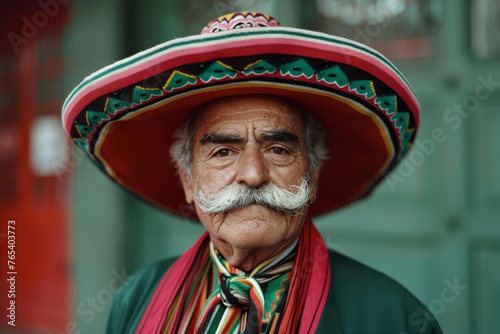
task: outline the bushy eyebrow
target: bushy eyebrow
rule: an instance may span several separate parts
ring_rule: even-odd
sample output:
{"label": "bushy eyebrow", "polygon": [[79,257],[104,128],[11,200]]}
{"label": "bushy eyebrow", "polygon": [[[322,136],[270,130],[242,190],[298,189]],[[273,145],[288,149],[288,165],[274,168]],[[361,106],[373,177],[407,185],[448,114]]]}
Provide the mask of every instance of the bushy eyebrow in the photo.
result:
{"label": "bushy eyebrow", "polygon": [[[290,143],[294,144],[298,144],[299,140],[298,136],[291,132],[287,130],[265,130],[260,133],[257,139],[259,141],[273,141]],[[214,144],[237,143],[243,143],[244,139],[243,137],[236,135],[213,132],[208,134],[207,134],[200,140],[200,144]]]}
{"label": "bushy eyebrow", "polygon": [[207,143],[214,144],[235,143],[242,143],[244,139],[240,136],[230,134],[226,134],[213,132],[213,133],[206,134],[200,141],[201,144],[209,144]]}
{"label": "bushy eyebrow", "polygon": [[289,143],[298,144],[299,142],[299,137],[293,133],[287,130],[278,130],[274,131],[262,131],[258,139],[261,141],[272,141],[285,142]]}

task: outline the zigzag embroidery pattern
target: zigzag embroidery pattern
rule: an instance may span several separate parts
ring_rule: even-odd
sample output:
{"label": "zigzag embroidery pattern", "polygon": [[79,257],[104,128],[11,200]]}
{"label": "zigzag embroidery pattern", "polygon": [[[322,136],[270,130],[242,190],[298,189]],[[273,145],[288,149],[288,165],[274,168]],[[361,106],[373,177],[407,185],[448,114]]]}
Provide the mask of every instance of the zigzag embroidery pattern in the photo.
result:
{"label": "zigzag embroidery pattern", "polygon": [[81,136],[73,139],[76,144],[89,153],[88,140],[96,129],[107,122],[111,121],[118,115],[131,108],[139,106],[151,100],[163,97],[170,93],[190,86],[208,84],[215,80],[220,80],[228,78],[233,79],[240,75],[247,77],[252,76],[274,75],[278,71],[282,77],[298,78],[302,77],[315,83],[330,86],[335,86],[339,89],[357,95],[385,114],[398,132],[399,141],[401,149],[398,159],[411,147],[411,142],[415,129],[410,127],[410,115],[408,111],[398,111],[397,98],[394,94],[378,96],[372,81],[368,80],[360,80],[350,81],[338,63],[319,71],[315,70],[303,57],[294,61],[282,64],[279,68],[263,59],[250,63],[240,71],[219,60],[214,61],[198,76],[190,74],[174,69],[161,88],[149,88],[136,85],[133,89],[131,101],[126,101],[111,97],[107,98],[103,111],[91,110],[84,110],[86,124],[75,124],[76,131]]}

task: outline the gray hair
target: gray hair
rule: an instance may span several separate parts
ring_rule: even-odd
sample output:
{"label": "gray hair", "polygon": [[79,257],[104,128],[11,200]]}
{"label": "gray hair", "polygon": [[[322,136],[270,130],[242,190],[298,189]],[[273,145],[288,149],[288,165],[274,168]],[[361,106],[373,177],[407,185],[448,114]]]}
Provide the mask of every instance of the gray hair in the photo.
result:
{"label": "gray hair", "polygon": [[[181,169],[186,172],[188,176],[192,176],[192,166],[194,137],[196,122],[196,116],[199,112],[197,111],[190,115],[188,120],[175,130],[174,135],[175,140],[170,147],[170,154],[178,170]],[[320,122],[309,113],[299,107],[304,117],[305,143],[309,161],[309,172],[313,172],[321,168],[328,158],[328,150],[325,143],[325,133]]]}

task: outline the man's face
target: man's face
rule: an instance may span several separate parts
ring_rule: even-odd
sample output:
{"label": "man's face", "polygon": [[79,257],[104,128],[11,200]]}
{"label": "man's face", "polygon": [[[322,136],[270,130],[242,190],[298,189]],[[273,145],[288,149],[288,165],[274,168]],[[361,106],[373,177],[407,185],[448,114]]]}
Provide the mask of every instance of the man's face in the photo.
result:
{"label": "man's face", "polygon": [[[297,108],[283,99],[260,96],[241,96],[222,99],[212,103],[201,112],[196,118],[193,148],[193,165],[191,178],[181,172],[187,203],[193,204],[196,187],[202,187],[207,194],[214,194],[231,185],[237,185],[261,188],[273,183],[283,189],[288,189],[308,173],[308,158],[305,146],[303,117]],[[235,247],[244,249],[251,248],[273,248],[288,244],[298,236],[305,219],[304,213],[294,215],[256,204],[252,204],[236,210],[222,213],[204,213],[195,202],[198,217],[209,233],[214,242],[226,242]],[[318,172],[314,172],[309,181],[313,195],[316,191]]]}

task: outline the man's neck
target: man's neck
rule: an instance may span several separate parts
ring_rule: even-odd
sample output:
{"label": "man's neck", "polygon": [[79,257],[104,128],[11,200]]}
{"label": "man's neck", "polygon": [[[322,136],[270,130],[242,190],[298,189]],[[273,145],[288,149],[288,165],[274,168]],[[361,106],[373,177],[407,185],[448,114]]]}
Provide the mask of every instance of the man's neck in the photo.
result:
{"label": "man's neck", "polygon": [[289,247],[294,244],[297,238],[295,238],[286,243],[281,244],[279,247],[273,247],[272,249],[252,248],[241,249],[241,248],[234,247],[228,243],[223,241],[210,238],[215,248],[230,265],[243,271],[249,273],[260,264],[265,261],[277,256]]}

